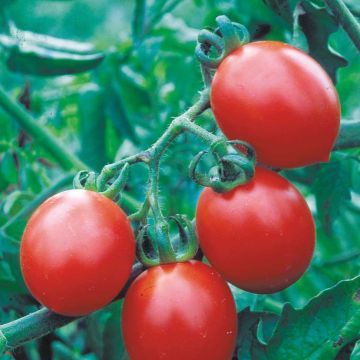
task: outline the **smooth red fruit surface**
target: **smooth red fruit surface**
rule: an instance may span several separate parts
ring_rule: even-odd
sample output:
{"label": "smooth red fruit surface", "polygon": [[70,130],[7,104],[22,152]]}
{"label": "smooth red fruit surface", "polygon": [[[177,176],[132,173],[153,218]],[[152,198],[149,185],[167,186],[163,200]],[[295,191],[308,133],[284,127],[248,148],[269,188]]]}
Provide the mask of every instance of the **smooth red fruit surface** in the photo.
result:
{"label": "smooth red fruit surface", "polygon": [[229,192],[220,194],[215,192],[210,188],[205,188],[201,194],[198,202],[196,216],[196,223],[200,246],[211,264],[227,280],[241,289],[255,293],[271,293],[279,291],[287,287],[300,278],[307,268],[312,258],[315,242],[315,230],[312,215],[303,197],[291,183],[276,173],[262,168],[256,168],[255,176],[248,184],[239,186]]}
{"label": "smooth red fruit surface", "polygon": [[135,254],[135,242],[132,229],[125,213],[111,200],[95,192],[83,190],[68,190],[60,193],[48,199],[34,212],[27,225],[22,239],[20,253],[21,267],[24,279],[31,293],[38,301],[53,311],[64,315],[73,316],[83,315],[103,307],[115,297],[125,284],[130,274]]}
{"label": "smooth red fruit surface", "polygon": [[199,261],[189,261],[189,262],[169,264],[153,267],[141,274],[132,284],[125,297],[122,316],[122,325],[124,338],[127,351],[131,360],[197,360],[201,359],[212,360],[231,360],[235,345],[237,330],[237,320],[234,300],[227,284],[215,270]]}
{"label": "smooth red fruit surface", "polygon": [[329,76],[316,61],[305,53],[287,44],[271,41],[259,41],[242,46],[228,55],[219,66],[213,80],[211,94],[211,106],[219,127],[229,139],[239,139],[249,142],[255,148],[259,162],[275,167],[282,168],[300,167],[322,161],[327,161],[339,130],[340,118],[340,107],[337,92]]}

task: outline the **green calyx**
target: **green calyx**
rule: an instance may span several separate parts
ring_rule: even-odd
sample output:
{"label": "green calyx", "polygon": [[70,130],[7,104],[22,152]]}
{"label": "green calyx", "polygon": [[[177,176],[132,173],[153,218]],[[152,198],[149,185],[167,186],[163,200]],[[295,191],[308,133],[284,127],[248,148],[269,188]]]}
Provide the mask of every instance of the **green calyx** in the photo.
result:
{"label": "green calyx", "polygon": [[[215,191],[220,193],[229,191],[239,185],[244,184],[250,181],[254,175],[254,169],[256,161],[256,155],[254,149],[248,143],[236,140],[232,141],[226,141],[225,139],[221,139],[212,144],[209,150],[202,151],[195,156],[191,162],[189,168],[189,174],[192,180],[202,186],[210,187]],[[211,168],[206,174],[200,173],[197,169],[203,157],[209,153],[215,159],[216,165]]]}
{"label": "green calyx", "polygon": [[[201,31],[198,36],[198,43],[194,53],[202,66],[211,69],[217,68],[221,61],[231,52],[248,42],[249,42],[249,34],[246,28],[240,24],[231,22],[226,16],[222,15],[217,17],[216,20],[218,26],[214,32],[205,29]],[[212,48],[216,53],[218,55],[212,55]]]}
{"label": "green calyx", "polygon": [[[140,262],[149,267],[176,262],[183,262],[189,260],[194,257],[198,249],[198,245],[194,228],[190,220],[185,215],[176,215],[156,222],[152,227],[152,231],[150,231],[150,225],[148,224],[142,227],[139,231],[137,237],[137,256]],[[177,227],[178,235],[174,240],[171,240],[170,233],[170,226],[169,221],[173,221]]]}

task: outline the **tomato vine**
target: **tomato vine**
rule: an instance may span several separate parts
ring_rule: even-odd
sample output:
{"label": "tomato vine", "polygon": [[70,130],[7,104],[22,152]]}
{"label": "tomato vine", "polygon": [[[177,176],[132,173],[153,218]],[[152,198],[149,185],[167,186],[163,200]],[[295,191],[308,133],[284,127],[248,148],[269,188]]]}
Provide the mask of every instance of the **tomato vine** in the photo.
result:
{"label": "tomato vine", "polygon": [[[106,166],[97,175],[92,169],[82,170],[87,167],[33,120],[34,119],[15,102],[0,88],[0,105],[57,160],[66,171],[81,170],[75,178],[75,187],[98,191],[107,197],[115,199],[121,196],[133,211],[129,216],[129,220],[139,223],[138,254],[140,261],[148,266],[187,260],[192,258],[197,250],[195,235],[191,221],[183,216],[172,219],[163,214],[159,200],[159,174],[161,161],[167,149],[179,135],[188,132],[203,141],[209,147],[196,156],[190,166],[190,177],[198,183],[210,187],[219,192],[229,191],[239,185],[247,182],[253,177],[255,162],[254,149],[245,142],[232,142],[215,135],[194,123],[195,119],[210,107],[210,89],[213,70],[218,66],[222,59],[237,47],[249,41],[246,31],[241,25],[231,23],[225,16],[217,18],[219,28],[212,32],[205,30],[200,32],[196,51],[196,55],[200,61],[205,87],[200,93],[199,100],[184,113],[172,120],[171,124],[154,144],[147,149]],[[74,320],[54,313],[46,309],[42,309],[37,312],[15,321],[0,326],[0,350],[15,348],[30,340],[40,337]],[[131,175],[130,167],[138,163],[146,164],[148,171],[148,180],[144,202],[140,204],[125,193],[124,186]],[[339,135],[333,149],[345,149],[360,146],[359,134],[360,124],[342,122]],[[196,171],[200,161],[205,154],[211,154],[217,164],[204,175]],[[127,284],[117,298],[123,297],[130,284],[145,268],[138,263],[134,268]],[[38,198],[16,216],[21,217],[32,211],[44,199]],[[143,245],[148,235],[154,239],[151,257],[144,249]],[[177,239],[171,239],[169,227],[171,221],[175,221],[178,232]],[[72,178],[72,173],[60,181],[51,191],[56,191]],[[349,30],[355,43],[359,43],[359,33]],[[212,46],[219,55],[214,59],[208,55]],[[13,220],[2,226],[1,231],[6,237],[6,230]],[[183,244],[180,250],[174,251],[179,243]],[[341,21],[347,24],[349,20],[344,16]]]}

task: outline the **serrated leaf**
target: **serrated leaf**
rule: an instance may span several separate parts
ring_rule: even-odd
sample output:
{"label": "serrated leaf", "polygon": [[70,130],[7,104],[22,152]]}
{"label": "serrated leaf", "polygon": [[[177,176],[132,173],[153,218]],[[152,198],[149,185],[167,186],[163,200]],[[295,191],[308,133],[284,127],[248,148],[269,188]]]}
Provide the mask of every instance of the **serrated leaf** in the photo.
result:
{"label": "serrated leaf", "polygon": [[252,293],[247,292],[240,289],[229,283],[228,284],[229,286],[234,298],[237,312],[239,312],[243,310],[248,307],[249,307],[253,310],[257,300],[257,295]]}
{"label": "serrated leaf", "polygon": [[338,30],[338,25],[335,19],[326,9],[315,6],[308,2],[301,2],[301,5],[305,12],[299,15],[299,24],[307,39],[309,51],[309,54],[317,60],[324,68],[330,76],[335,84],[336,82],[336,72],[339,67],[343,67],[348,64],[347,60],[342,56],[332,49],[328,42],[329,40],[329,36],[334,32]]}
{"label": "serrated leaf", "polygon": [[340,213],[343,204],[351,199],[351,194],[350,189],[351,183],[348,168],[342,161],[335,161],[327,164],[322,164],[319,172],[314,184],[313,189],[316,200],[317,212],[325,233],[331,236],[334,221]]}
{"label": "serrated leaf", "polygon": [[344,346],[357,336],[360,330],[360,276],[350,280],[343,281],[331,288],[324,291],[314,298],[302,309],[296,310],[289,304],[285,305],[274,334],[266,346],[257,341],[253,343],[252,352],[253,358],[259,360],[322,360],[333,359],[340,350]]}
{"label": "serrated leaf", "polygon": [[346,66],[348,63],[346,59],[331,48],[329,44],[329,37],[333,32],[337,31],[339,26],[334,16],[327,11],[326,8],[315,5],[309,1],[289,0],[263,0],[273,11],[286,20],[290,28],[293,32],[293,45],[301,48],[306,51],[322,65],[332,79],[335,84],[336,80],[336,72],[338,68]]}

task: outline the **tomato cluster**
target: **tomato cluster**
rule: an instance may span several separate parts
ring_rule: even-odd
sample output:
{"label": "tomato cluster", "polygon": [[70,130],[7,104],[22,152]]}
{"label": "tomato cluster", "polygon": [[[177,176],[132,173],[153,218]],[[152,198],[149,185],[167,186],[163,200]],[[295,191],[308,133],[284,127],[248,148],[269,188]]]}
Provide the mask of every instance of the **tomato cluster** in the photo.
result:
{"label": "tomato cluster", "polygon": [[[223,60],[214,77],[211,96],[212,109],[218,124],[228,138],[248,141],[255,148],[260,163],[252,180],[225,193],[218,193],[206,187],[199,198],[196,213],[196,226],[200,245],[211,266],[193,260],[181,263],[164,264],[147,269],[132,283],[126,295],[123,308],[122,325],[126,347],[131,360],[184,359],[230,360],[236,343],[237,319],[234,300],[225,279],[244,290],[256,293],[273,293],[289,286],[301,277],[311,261],[315,244],[315,230],[313,218],[305,200],[292,184],[275,172],[267,169],[264,165],[281,168],[303,166],[327,160],[338,131],[340,110],[335,88],[322,68],[306,54],[288,45],[277,42],[262,41],[248,44],[234,51]],[[24,279],[33,296],[41,303],[57,313],[70,316],[83,315],[101,308],[115,298],[128,279],[135,256],[135,243],[133,231],[125,213],[111,200],[95,192],[84,190],[69,190],[53,196],[41,205],[28,222],[21,244],[21,266]]]}

